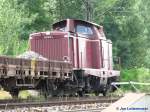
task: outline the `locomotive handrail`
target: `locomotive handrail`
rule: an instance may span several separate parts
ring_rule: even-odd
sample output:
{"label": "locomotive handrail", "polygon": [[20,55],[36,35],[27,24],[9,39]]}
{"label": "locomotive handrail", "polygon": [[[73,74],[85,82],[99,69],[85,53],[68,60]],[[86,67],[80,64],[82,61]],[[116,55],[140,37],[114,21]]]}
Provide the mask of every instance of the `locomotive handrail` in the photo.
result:
{"label": "locomotive handrail", "polygon": [[138,82],[130,81],[128,82],[114,82],[110,84],[113,85],[128,85],[132,84],[137,85],[148,85],[146,86],[150,85],[150,83],[146,83]]}
{"label": "locomotive handrail", "polygon": [[122,93],[124,92],[122,90],[117,87],[120,85],[130,85],[134,88],[136,92],[140,92],[140,90],[136,87],[135,86],[135,85],[139,85],[148,86],[150,85],[150,83],[145,83],[139,82],[130,81],[126,82],[112,82],[111,85],[115,87],[117,89]]}

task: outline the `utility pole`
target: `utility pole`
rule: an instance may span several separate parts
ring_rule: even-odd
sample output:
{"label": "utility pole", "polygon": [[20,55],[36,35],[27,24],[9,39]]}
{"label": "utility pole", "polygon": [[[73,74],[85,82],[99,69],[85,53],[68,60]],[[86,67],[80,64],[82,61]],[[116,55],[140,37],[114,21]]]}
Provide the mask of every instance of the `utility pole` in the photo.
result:
{"label": "utility pole", "polygon": [[86,18],[84,18],[88,21],[91,21],[92,19],[93,12],[92,1],[90,0],[82,0],[84,4],[86,12]]}

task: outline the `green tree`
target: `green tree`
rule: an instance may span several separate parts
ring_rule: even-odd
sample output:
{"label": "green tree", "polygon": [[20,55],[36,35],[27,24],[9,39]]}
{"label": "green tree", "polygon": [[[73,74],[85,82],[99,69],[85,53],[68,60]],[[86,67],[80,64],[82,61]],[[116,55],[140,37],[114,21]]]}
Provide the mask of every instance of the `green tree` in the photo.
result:
{"label": "green tree", "polygon": [[[114,1],[102,1],[103,4],[105,4],[104,6],[98,5],[95,12],[97,14],[99,10],[101,11],[100,16],[96,18],[96,20],[100,22],[104,27],[106,34],[107,38],[110,38],[113,42],[114,47],[115,47],[114,51],[116,55],[121,57],[122,62],[122,66],[126,68],[126,67],[131,68],[137,66],[141,67],[142,66],[146,63],[144,63],[145,58],[146,50],[142,50],[147,47],[146,46],[145,36],[144,31],[145,33],[145,27],[143,22],[143,18],[142,18],[140,9],[141,5],[141,1],[133,0],[118,0]],[[97,18],[100,18],[99,21]],[[105,7],[108,6],[110,7]]]}
{"label": "green tree", "polygon": [[148,67],[150,66],[149,56],[150,58],[150,44],[148,43],[150,40],[150,10],[149,6],[150,2],[146,0],[0,0],[1,4],[0,5],[0,47],[0,53],[5,54],[14,55],[24,51],[27,47],[28,40],[29,34],[34,33],[32,32],[46,31],[51,29],[51,25],[55,22],[63,19],[70,18],[80,19],[93,21],[104,26],[104,30],[107,38],[111,39],[113,41],[114,55],[121,57],[122,62],[122,66],[125,68],[139,67],[143,66]]}
{"label": "green tree", "polygon": [[22,27],[24,23],[31,23],[32,21],[32,19],[27,18],[25,13],[24,12],[22,8],[21,7],[19,11],[17,8],[18,8],[17,3],[15,0],[11,1],[13,0],[0,0],[1,4],[0,5],[0,50],[1,54],[14,55],[19,47],[20,41],[18,37],[19,37],[20,30]]}

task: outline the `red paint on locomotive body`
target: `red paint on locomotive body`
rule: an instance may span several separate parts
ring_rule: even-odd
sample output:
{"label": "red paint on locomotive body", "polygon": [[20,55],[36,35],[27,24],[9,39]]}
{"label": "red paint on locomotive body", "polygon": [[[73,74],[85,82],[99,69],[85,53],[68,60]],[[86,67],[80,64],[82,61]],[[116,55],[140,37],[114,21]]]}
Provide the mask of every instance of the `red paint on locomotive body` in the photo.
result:
{"label": "red paint on locomotive body", "polygon": [[44,32],[42,33],[37,33],[33,35],[35,36],[31,36],[30,40],[31,44],[31,50],[43,55],[45,57],[51,60],[54,60],[63,61],[63,57],[66,56],[68,56],[68,51],[67,53],[68,45],[68,39],[66,38],[64,38],[65,33],[62,32],[62,33],[53,32],[52,34],[49,34],[49,32]]}
{"label": "red paint on locomotive body", "polygon": [[30,42],[31,50],[36,52],[42,55],[50,60],[69,61],[73,64],[74,69],[81,69],[85,70],[85,73],[98,76],[109,77],[111,75],[118,76],[119,72],[118,71],[114,71],[112,67],[112,44],[110,40],[107,40],[105,36],[103,31],[103,27],[93,23],[85,21],[79,20],[67,19],[53,24],[53,31],[49,32],[44,32],[34,33],[30,35]]}

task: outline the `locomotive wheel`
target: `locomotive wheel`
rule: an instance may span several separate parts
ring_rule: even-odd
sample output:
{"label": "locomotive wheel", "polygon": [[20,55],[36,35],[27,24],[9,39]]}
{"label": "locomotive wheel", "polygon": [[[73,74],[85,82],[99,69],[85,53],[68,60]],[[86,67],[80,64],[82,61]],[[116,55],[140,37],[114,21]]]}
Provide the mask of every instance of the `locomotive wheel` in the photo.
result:
{"label": "locomotive wheel", "polygon": [[112,86],[110,85],[106,85],[106,86],[103,91],[103,93],[102,91],[103,96],[107,96],[108,94],[108,93],[112,92]]}
{"label": "locomotive wheel", "polygon": [[106,90],[102,92],[103,96],[107,96],[108,92],[107,90]]}

